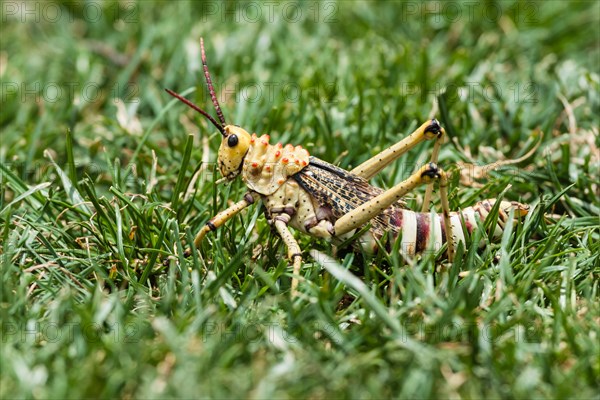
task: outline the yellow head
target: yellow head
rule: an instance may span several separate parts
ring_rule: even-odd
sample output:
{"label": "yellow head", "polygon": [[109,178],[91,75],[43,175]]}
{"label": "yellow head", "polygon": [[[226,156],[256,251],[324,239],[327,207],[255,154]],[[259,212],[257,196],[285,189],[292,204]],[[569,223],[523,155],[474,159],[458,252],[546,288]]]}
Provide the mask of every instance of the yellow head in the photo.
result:
{"label": "yellow head", "polygon": [[223,137],[218,154],[218,165],[221,173],[226,179],[231,180],[239,175],[245,157],[251,143],[251,136],[243,129],[237,126],[226,124],[224,117],[217,99],[208,68],[206,58],[203,41],[201,38],[201,57],[208,90],[217,115],[218,121],[208,113],[180,95],[168,89],[165,90],[172,96],[178,99],[207,118],[219,131]]}
{"label": "yellow head", "polygon": [[242,164],[247,153],[251,142],[251,135],[242,128],[234,125],[226,125],[224,128],[224,134],[218,153],[218,165],[222,176],[229,180],[231,180],[237,177],[241,171]]}

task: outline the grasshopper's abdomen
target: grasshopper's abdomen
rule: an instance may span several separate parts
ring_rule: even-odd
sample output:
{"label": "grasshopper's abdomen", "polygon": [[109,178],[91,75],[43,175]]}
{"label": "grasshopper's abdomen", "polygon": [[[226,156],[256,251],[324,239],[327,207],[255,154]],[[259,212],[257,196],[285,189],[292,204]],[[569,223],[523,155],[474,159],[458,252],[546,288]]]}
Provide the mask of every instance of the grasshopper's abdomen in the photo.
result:
{"label": "grasshopper's abdomen", "polygon": [[[370,228],[358,241],[357,245],[370,253],[377,251],[378,244],[385,235],[387,239],[386,247],[392,248],[396,240],[400,240],[400,247],[403,254],[410,256],[430,250],[437,251],[447,242],[447,235],[451,232],[454,243],[460,242],[467,243],[468,236],[485,220],[496,203],[496,199],[489,199],[477,203],[460,211],[449,212],[450,228],[445,227],[442,214],[416,212],[409,210],[403,202],[397,202],[369,220]],[[369,184],[366,180],[340,168],[311,156],[309,166],[292,177],[312,200],[313,209],[298,213],[293,221],[294,227],[299,226],[301,230],[314,236],[327,237],[329,231],[334,240],[343,242],[356,234],[356,228],[340,236],[335,233],[335,225],[338,220],[364,204],[381,195],[384,191]],[[528,206],[515,202],[501,201],[499,205],[498,220],[492,232],[493,237],[501,236],[512,209],[516,218],[527,214]]]}
{"label": "grasshopper's abdomen", "polygon": [[[391,208],[385,211],[385,215],[390,229],[386,230],[389,235],[388,240],[400,240],[400,252],[408,257],[428,251],[436,252],[447,242],[447,235],[451,232],[455,243],[461,242],[466,245],[468,238],[478,226],[483,223],[496,203],[495,198],[479,202],[460,211],[450,213],[451,228],[447,229],[441,214],[416,212],[401,208]],[[501,237],[506,222],[510,217],[511,210],[515,210],[513,216],[517,218],[526,215],[528,210],[528,206],[515,202],[502,201],[499,206],[498,219],[492,233],[493,238]],[[361,245],[366,251],[373,252],[377,250],[375,238],[379,239],[383,236],[381,230],[370,230],[361,241]]]}

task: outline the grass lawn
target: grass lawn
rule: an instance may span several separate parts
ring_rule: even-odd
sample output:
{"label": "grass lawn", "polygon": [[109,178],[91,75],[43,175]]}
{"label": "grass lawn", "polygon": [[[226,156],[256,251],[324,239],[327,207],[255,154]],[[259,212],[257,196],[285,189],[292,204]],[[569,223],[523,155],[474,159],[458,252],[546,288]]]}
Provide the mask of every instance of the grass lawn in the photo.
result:
{"label": "grass lawn", "polygon": [[[600,137],[600,3],[568,1],[381,2],[170,2],[6,2],[1,3],[0,220],[0,398],[387,398],[597,398],[600,385]],[[226,121],[286,143],[301,144],[314,156],[349,169],[396,142],[430,117],[438,118],[451,138],[440,153],[440,165],[451,172],[450,207],[456,210],[487,198],[503,197],[532,205],[523,223],[507,226],[501,239],[490,242],[482,229],[451,266],[431,254],[410,262],[393,251],[370,256],[336,249],[325,241],[298,235],[304,258],[299,298],[290,297],[291,271],[284,246],[266,222],[260,207],[252,207],[206,238],[193,258],[182,257],[188,243],[209,218],[243,196],[243,182],[216,185],[219,175],[215,164],[220,135],[211,124],[163,92],[171,87],[214,114],[202,75],[199,40],[203,36],[209,64]],[[424,143],[371,181],[387,189],[428,161],[432,143]],[[406,199],[410,209],[418,210],[425,190],[418,190]],[[488,165],[500,160],[517,160],[494,167]]]}

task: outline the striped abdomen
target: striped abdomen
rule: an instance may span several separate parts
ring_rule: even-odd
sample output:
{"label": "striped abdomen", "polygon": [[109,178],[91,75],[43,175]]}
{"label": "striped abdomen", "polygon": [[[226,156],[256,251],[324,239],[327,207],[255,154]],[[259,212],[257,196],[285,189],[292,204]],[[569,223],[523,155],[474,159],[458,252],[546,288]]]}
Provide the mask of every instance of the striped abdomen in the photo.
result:
{"label": "striped abdomen", "polygon": [[[410,210],[399,208],[386,209],[385,217],[389,224],[393,239],[400,238],[400,250],[402,254],[410,256],[428,251],[437,252],[447,240],[448,229],[445,227],[444,220],[441,214],[415,212]],[[451,230],[455,244],[459,242],[466,243],[465,233],[469,235],[477,228],[478,222],[483,223],[496,202],[495,198],[479,202],[460,211],[450,212]],[[510,211],[514,210],[514,218],[526,215],[528,210],[528,206],[515,202],[502,201],[499,208],[498,219],[492,237],[501,237],[506,222],[510,215]],[[363,246],[369,244],[370,249],[364,250],[375,250],[374,243],[369,241],[362,241]]]}

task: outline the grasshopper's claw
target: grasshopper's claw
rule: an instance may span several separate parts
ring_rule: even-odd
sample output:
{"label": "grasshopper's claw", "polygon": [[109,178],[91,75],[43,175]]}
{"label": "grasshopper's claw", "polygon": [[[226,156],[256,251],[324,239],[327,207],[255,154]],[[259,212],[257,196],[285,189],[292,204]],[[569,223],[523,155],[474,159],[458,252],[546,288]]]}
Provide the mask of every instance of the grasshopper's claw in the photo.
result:
{"label": "grasshopper's claw", "polygon": [[421,174],[422,179],[423,178],[438,179],[441,177],[440,171],[438,167],[435,163],[431,162],[430,162],[425,169]]}

